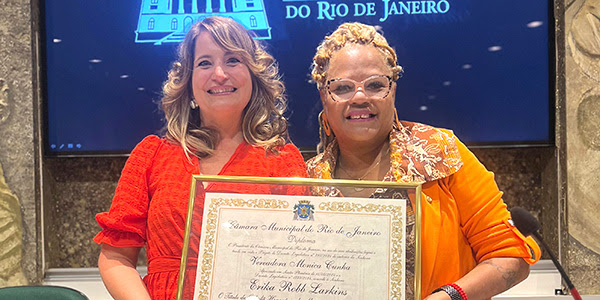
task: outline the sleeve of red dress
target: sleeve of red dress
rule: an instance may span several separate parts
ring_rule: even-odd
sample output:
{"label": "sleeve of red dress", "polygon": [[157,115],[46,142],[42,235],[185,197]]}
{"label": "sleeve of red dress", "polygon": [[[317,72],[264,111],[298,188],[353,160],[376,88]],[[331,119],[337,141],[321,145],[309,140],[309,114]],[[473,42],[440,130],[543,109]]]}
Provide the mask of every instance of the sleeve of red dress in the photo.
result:
{"label": "sleeve of red dress", "polygon": [[502,198],[502,193],[495,182],[493,173],[488,171],[468,149],[456,138],[457,145],[464,164],[462,168],[449,178],[449,186],[456,201],[460,217],[462,229],[473,251],[477,262],[496,257],[521,257],[531,265],[540,259],[541,252],[536,242],[530,237],[525,237],[513,226],[509,223],[510,215]]}
{"label": "sleeve of red dress", "polygon": [[[292,144],[286,144],[279,152],[279,154],[271,159],[269,168],[270,168],[272,177],[298,177],[305,178],[307,177],[306,166],[303,158],[297,147]],[[305,186],[290,186],[280,186],[273,191],[273,193],[285,195],[309,195],[309,188]]]}
{"label": "sleeve of red dress", "polygon": [[300,152],[296,146],[292,144],[286,144],[280,154],[278,161],[279,167],[278,169],[277,167],[278,177],[298,177],[305,178],[307,177],[306,166],[303,158]]}
{"label": "sleeve of red dress", "polygon": [[99,244],[105,243],[117,247],[140,247],[144,246],[146,238],[146,225],[149,202],[148,183],[148,174],[155,155],[163,141],[156,136],[148,136],[135,147],[127,161],[122,171],[115,193],[110,210],[96,215],[96,219],[102,230],[94,237],[94,241]]}

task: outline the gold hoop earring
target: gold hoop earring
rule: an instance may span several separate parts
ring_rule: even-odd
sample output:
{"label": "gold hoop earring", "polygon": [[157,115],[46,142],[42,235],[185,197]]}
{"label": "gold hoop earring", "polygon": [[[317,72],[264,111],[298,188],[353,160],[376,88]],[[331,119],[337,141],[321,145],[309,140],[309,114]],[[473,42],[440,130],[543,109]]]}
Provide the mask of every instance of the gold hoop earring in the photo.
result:
{"label": "gold hoop earring", "polygon": [[327,136],[330,136],[331,134],[331,129],[328,122],[325,114],[324,114],[322,110],[319,115],[319,118],[321,122],[321,124]]}
{"label": "gold hoop earring", "polygon": [[401,127],[400,122],[398,117],[397,110],[398,109],[394,108],[395,120],[394,120],[397,127],[399,130]]}
{"label": "gold hoop earring", "polygon": [[193,98],[190,102],[190,106],[193,111],[195,109],[198,108],[198,105],[194,99]]}

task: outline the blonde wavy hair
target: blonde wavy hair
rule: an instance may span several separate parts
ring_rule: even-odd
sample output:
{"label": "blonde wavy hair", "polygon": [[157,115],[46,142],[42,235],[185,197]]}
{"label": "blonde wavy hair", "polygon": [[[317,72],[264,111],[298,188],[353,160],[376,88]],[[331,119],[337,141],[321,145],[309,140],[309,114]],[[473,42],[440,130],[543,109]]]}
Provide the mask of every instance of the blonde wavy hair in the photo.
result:
{"label": "blonde wavy hair", "polygon": [[[325,86],[327,79],[327,72],[331,58],[336,52],[345,47],[351,45],[371,45],[381,52],[392,73],[392,81],[398,80],[403,72],[403,68],[397,64],[397,56],[395,50],[391,47],[383,36],[375,27],[356,22],[350,23],[343,23],[332,33],[324,38],[318,47],[311,67],[311,74],[313,79],[316,83],[319,91]],[[319,116],[319,124],[320,142],[317,148],[317,153],[322,152],[327,145],[333,140],[333,131],[332,136],[328,136],[324,133],[322,121],[323,111]]]}
{"label": "blonde wavy hair", "polygon": [[165,114],[166,123],[165,128],[165,136],[168,141],[181,145],[185,152],[186,156],[195,155],[201,158],[212,155],[218,142],[218,133],[214,128],[202,127],[200,113],[196,110],[191,109],[190,102],[193,98],[192,78],[196,38],[203,32],[208,32],[215,40],[217,44],[225,50],[240,56],[250,72],[252,80],[252,89],[251,98],[243,113],[242,128],[243,137],[248,144],[263,147],[267,150],[276,151],[275,147],[284,145],[288,140],[287,121],[283,116],[287,106],[284,86],[279,73],[278,67],[274,59],[257,40],[253,39],[253,33],[247,30],[241,25],[230,18],[218,17],[209,17],[193,25],[178,48],[178,59],[173,65],[163,86],[163,95],[161,101],[161,107]]}

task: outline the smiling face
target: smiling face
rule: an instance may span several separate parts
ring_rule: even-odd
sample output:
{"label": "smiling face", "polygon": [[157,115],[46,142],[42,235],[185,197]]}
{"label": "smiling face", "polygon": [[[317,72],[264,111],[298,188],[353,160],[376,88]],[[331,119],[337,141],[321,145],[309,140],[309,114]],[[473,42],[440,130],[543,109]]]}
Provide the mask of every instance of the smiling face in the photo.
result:
{"label": "smiling face", "polygon": [[[199,107],[203,126],[208,126],[217,124],[225,119],[229,122],[241,122],[243,110],[249,102],[252,94],[252,81],[250,72],[247,66],[243,63],[241,55],[228,52],[217,44],[213,37],[207,31],[203,31],[196,39],[194,51],[194,59],[192,79],[193,96]],[[238,118],[233,120],[230,118]]]}
{"label": "smiling face", "polygon": [[[362,89],[358,89],[351,99],[343,102],[335,101],[325,88],[320,91],[324,112],[335,135],[341,147],[361,147],[367,144],[378,145],[385,140],[391,130],[394,117],[394,104],[396,85],[394,81],[389,92],[384,98],[368,97]],[[340,78],[349,79],[360,82],[374,75],[385,75],[390,76],[392,72],[380,51],[371,45],[349,45],[334,53],[330,61],[326,75],[328,80]]]}

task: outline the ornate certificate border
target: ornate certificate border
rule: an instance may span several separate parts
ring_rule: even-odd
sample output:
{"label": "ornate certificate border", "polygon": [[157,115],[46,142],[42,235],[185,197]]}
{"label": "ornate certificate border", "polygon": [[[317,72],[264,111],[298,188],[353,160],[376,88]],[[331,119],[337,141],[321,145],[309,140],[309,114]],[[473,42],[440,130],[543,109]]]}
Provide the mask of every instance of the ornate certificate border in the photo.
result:
{"label": "ornate certificate border", "polygon": [[[177,295],[177,299],[182,299],[192,223],[192,213],[197,192],[202,189],[202,182],[215,182],[305,186],[309,187],[322,186],[373,188],[393,188],[414,191],[415,237],[415,248],[414,293],[415,299],[420,299],[420,259],[421,213],[420,208],[421,188],[420,184],[406,184],[387,182],[343,180],[329,180],[294,178],[273,178],[194,175],[192,179],[188,207]],[[198,268],[202,268],[202,276],[198,277],[201,299],[205,299],[201,295],[208,295],[212,274],[216,242],[218,218],[218,209],[222,206],[240,208],[271,209],[291,209],[289,201],[273,199],[267,195],[254,195],[249,199],[242,199],[242,197],[214,198],[209,207],[205,207],[205,226],[202,230],[204,255],[198,262]],[[388,213],[395,225],[404,220],[401,207],[394,205],[363,204],[345,201],[334,201],[341,198],[331,198],[332,201],[326,201],[320,202],[318,207],[319,211],[342,213]],[[403,226],[392,226],[391,236],[393,240],[390,259],[391,275],[390,295],[394,300],[402,297],[400,285],[402,281],[402,276],[392,276],[402,269],[402,256],[397,254],[403,252],[398,241],[405,233],[396,231],[406,228]]]}

